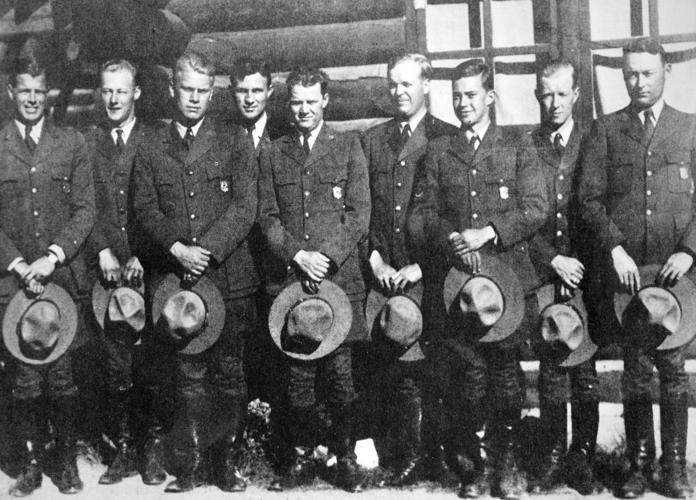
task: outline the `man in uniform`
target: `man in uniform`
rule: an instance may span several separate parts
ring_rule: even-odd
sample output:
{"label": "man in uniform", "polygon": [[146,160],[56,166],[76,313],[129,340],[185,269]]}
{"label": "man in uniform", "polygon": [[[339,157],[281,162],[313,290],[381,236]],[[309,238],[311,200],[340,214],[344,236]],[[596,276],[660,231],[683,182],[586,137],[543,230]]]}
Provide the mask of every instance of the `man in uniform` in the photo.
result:
{"label": "man in uniform", "polygon": [[[0,148],[0,254],[2,313],[19,284],[29,293],[40,294],[48,281],[58,284],[70,293],[78,308],[78,336],[85,328],[85,313],[90,283],[84,258],[83,245],[92,228],[95,210],[93,184],[87,149],[82,135],[71,129],[56,127],[44,117],[48,89],[45,68],[30,56],[19,60],[9,80],[8,93],[15,106],[15,117],[3,128]],[[75,459],[75,426],[77,403],[77,390],[72,377],[71,356],[69,351],[47,367],[16,362],[12,368],[12,392],[17,436],[22,445],[22,472],[9,492],[14,496],[26,496],[41,484],[41,470],[37,461],[44,410],[42,396],[45,392],[53,409],[53,420],[59,453],[58,488],[63,493],[74,493],[82,490]]]}
{"label": "man in uniform", "polygon": [[[581,251],[587,246],[581,227],[577,199],[578,169],[576,169],[583,133],[573,117],[573,108],[579,97],[577,71],[571,62],[561,60],[547,63],[539,74],[537,96],[541,109],[542,120],[541,127],[533,133],[533,139],[542,163],[551,210],[547,215],[545,223],[530,242],[530,255],[543,284],[553,284],[558,300],[565,301],[577,293],[585,272],[586,252]],[[542,424],[547,433],[540,487],[548,490],[561,483],[565,469],[567,484],[583,494],[591,493],[593,486],[592,460],[594,455],[599,417],[599,386],[593,358],[570,369],[561,368],[549,358],[548,353],[540,353],[539,393]],[[570,377],[572,413],[573,441],[564,465],[567,437],[567,413],[566,374]]]}
{"label": "man in uniform", "polygon": [[289,379],[287,384],[290,434],[295,445],[306,446],[315,440],[318,423],[317,402],[314,389],[318,373],[324,373],[331,424],[330,448],[338,455],[338,482],[345,488],[353,491],[359,488],[353,446],[351,405],[355,397],[351,364],[351,342],[365,339],[367,332],[363,309],[365,288],[359,265],[358,242],[367,235],[370,206],[367,166],[357,135],[333,131],[322,119],[329,100],[327,75],[323,71],[301,67],[288,75],[289,105],[295,127],[293,131],[277,140],[261,152],[259,187],[260,199],[259,222],[274,258],[265,278],[267,292],[274,296],[285,286],[299,279],[307,291],[316,291],[319,283],[328,278],[342,288],[351,302],[353,313],[351,329],[345,342],[330,355],[315,362],[289,361]]}
{"label": "man in uniform", "polygon": [[[428,114],[427,106],[432,68],[430,61],[421,54],[407,54],[391,59],[388,64],[389,91],[397,114],[396,118],[369,130],[363,136],[362,141],[369,168],[372,205],[369,236],[369,261],[372,274],[371,286],[385,294],[398,293],[422,281],[423,272],[406,240],[406,216],[409,209],[415,172],[421,166],[429,141],[443,135],[454,135],[458,129]],[[421,425],[423,414],[422,401],[424,394],[421,386],[425,381],[423,371],[424,361],[416,362],[396,362],[385,368],[378,377],[386,393],[391,395],[394,414],[399,416],[397,426],[404,432],[404,442],[399,444],[406,449],[405,460],[396,472],[395,483],[399,485],[413,483],[416,478],[416,467],[421,458]],[[435,424],[428,419],[423,431],[435,431]],[[430,439],[424,444],[439,447],[438,439]],[[425,316],[424,323],[429,324],[436,319]]]}
{"label": "man in uniform", "polygon": [[[145,125],[135,116],[135,105],[141,94],[137,81],[136,68],[128,60],[110,60],[102,66],[100,94],[107,119],[99,126],[94,128],[88,138],[94,176],[96,212],[95,226],[88,241],[92,266],[96,264],[101,279],[104,283],[136,285],[143,280],[144,270],[137,254],[143,248],[136,248],[136,229],[129,186],[135,153],[145,134]],[[151,362],[140,347],[128,346],[103,334],[99,335],[100,355],[105,370],[106,388],[105,403],[111,426],[106,433],[117,446],[117,453],[108,469],[100,478],[100,484],[112,484],[138,472],[131,415],[134,398],[133,375],[145,376],[143,370]],[[143,481],[147,484],[161,484],[166,477],[161,458],[161,426],[155,417],[154,405],[157,398],[156,389],[151,380],[145,388],[148,408],[142,408],[148,422],[145,465],[143,469]]]}
{"label": "man in uniform", "polygon": [[[421,244],[433,252],[439,249],[445,259],[474,273],[479,272],[480,252],[494,253],[516,270],[525,292],[531,291],[539,282],[528,254],[528,241],[539,228],[546,216],[548,205],[540,162],[528,138],[506,133],[491,122],[489,109],[495,99],[490,68],[481,60],[469,60],[456,67],[452,76],[453,106],[462,126],[458,135],[441,137],[431,142],[427,155],[424,175],[414,182],[413,208],[408,223],[411,237],[425,241]],[[441,366],[437,370],[448,370],[452,379],[446,403],[455,409],[455,452],[474,461],[473,478],[461,466],[462,488],[460,495],[471,498],[487,494],[491,486],[504,498],[516,497],[523,493],[524,485],[514,456],[515,442],[513,428],[519,419],[523,401],[518,375],[518,348],[523,336],[517,333],[513,341],[490,344],[466,344],[454,339],[456,353],[449,365]],[[492,435],[494,450],[493,463],[485,450]],[[446,331],[447,336],[455,336],[455,331]]]}
{"label": "man in uniform", "polygon": [[[632,294],[641,288],[638,265],[654,264],[662,266],[657,279],[660,286],[669,287],[692,269],[696,247],[693,170],[696,159],[696,117],[675,110],[664,102],[664,86],[670,72],[663,47],[652,39],[636,39],[624,47],[623,76],[631,102],[626,108],[598,119],[594,123],[583,155],[581,180],[579,194],[583,219],[588,225],[601,252],[604,282],[608,301],[614,280]],[[631,472],[621,489],[621,494],[629,499],[641,496],[654,476],[655,451],[650,383],[654,366],[659,370],[662,455],[660,490],[666,496],[685,497],[691,493],[685,470],[685,460],[688,416],[688,380],[685,370],[685,347],[667,350],[648,350],[630,344],[625,346],[622,388],[628,457],[631,464]]]}
{"label": "man in uniform", "polygon": [[[152,291],[162,276],[173,273],[192,281],[204,274],[218,287],[225,301],[226,318],[221,337],[212,348],[199,356],[177,356],[177,393],[188,415],[195,415],[201,399],[225,400],[222,406],[232,413],[223,437],[217,440],[222,449],[222,473],[218,483],[224,491],[241,491],[247,486],[237,470],[235,437],[246,410],[246,388],[242,364],[242,338],[256,327],[255,292],[260,282],[248,248],[247,237],[256,216],[257,202],[257,169],[253,151],[242,132],[206,116],[214,91],[215,66],[199,53],[189,52],[180,57],[175,66],[171,93],[176,105],[176,113],[170,127],[154,130],[145,137],[136,155],[133,178],[134,206],[137,223],[156,247],[152,268]],[[204,482],[205,475],[201,438],[213,432],[205,416],[187,421],[188,463],[176,480],[167,486],[167,492],[189,491]],[[213,443],[217,436],[209,436]]]}

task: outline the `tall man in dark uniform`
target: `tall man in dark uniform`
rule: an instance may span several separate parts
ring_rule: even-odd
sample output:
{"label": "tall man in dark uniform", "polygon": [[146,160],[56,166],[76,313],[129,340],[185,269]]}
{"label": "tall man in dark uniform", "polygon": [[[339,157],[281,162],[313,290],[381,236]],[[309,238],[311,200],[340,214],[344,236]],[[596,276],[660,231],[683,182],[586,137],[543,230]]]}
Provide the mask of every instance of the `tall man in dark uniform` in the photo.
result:
{"label": "tall man in dark uniform", "polygon": [[[469,60],[456,67],[452,77],[453,107],[463,126],[457,135],[441,137],[429,143],[424,175],[415,181],[412,213],[408,222],[412,237],[429,242],[433,252],[439,250],[445,259],[462,264],[471,272],[478,272],[481,252],[495,254],[515,269],[526,293],[538,285],[538,279],[528,254],[528,241],[545,220],[548,204],[540,162],[528,138],[506,133],[491,122],[489,110],[495,99],[490,68],[481,60]],[[523,399],[518,377],[518,347],[523,335],[516,335],[517,342],[485,344],[459,342],[449,365],[437,368],[450,370],[453,378],[447,400],[457,414],[454,432],[460,436],[456,451],[474,461],[475,472],[472,478],[462,469],[462,496],[473,498],[487,494],[492,485],[504,498],[516,497],[523,493],[523,485],[514,454],[515,444],[513,427],[520,417]],[[491,435],[494,441],[495,456],[492,464],[486,450]],[[452,338],[456,332],[447,332]]]}
{"label": "tall man in dark uniform", "polygon": [[[247,486],[238,472],[235,460],[235,437],[246,409],[246,388],[242,364],[242,338],[256,327],[255,292],[260,282],[248,248],[247,237],[257,212],[257,168],[253,150],[241,131],[206,116],[213,96],[215,68],[202,54],[191,52],[182,56],[176,63],[171,91],[176,105],[176,113],[170,127],[148,133],[136,155],[133,178],[134,206],[137,222],[157,247],[157,258],[153,260],[153,286],[166,273],[187,274],[194,279],[204,274],[218,287],[225,301],[226,318],[221,337],[211,349],[197,356],[176,356],[177,394],[186,408],[196,410],[202,398],[226,399],[223,406],[232,412],[225,434],[219,442],[222,448],[223,472],[219,486],[226,491],[241,491]],[[171,492],[187,491],[203,483],[205,475],[200,438],[211,431],[210,422],[192,417],[188,423],[188,466],[166,490]]]}
{"label": "tall man in dark uniform", "polygon": [[274,258],[266,277],[267,293],[276,294],[286,285],[299,280],[308,291],[316,291],[319,283],[328,278],[342,288],[351,301],[353,320],[346,342],[322,360],[308,362],[289,360],[288,398],[292,439],[296,446],[312,446],[319,421],[315,388],[318,373],[324,373],[331,424],[331,447],[338,457],[338,480],[345,489],[355,490],[359,487],[353,450],[352,422],[353,418],[351,406],[355,397],[351,363],[351,342],[366,339],[367,331],[363,309],[365,288],[359,265],[358,244],[367,234],[370,210],[367,165],[357,135],[333,131],[323,120],[324,110],[329,101],[328,78],[324,71],[302,67],[290,73],[287,80],[290,107],[295,127],[293,132],[278,139],[261,152],[259,185],[260,201],[259,222]]}
{"label": "tall man in dark uniform", "polygon": [[[82,135],[71,129],[56,127],[44,117],[47,89],[45,69],[32,57],[19,60],[9,80],[8,93],[15,105],[15,116],[0,133],[0,230],[0,296],[4,298],[0,310],[3,314],[7,303],[18,289],[17,284],[38,295],[47,281],[58,284],[70,293],[78,308],[78,336],[85,327],[85,314],[90,283],[84,258],[83,245],[92,228],[95,210],[93,184],[87,149]],[[60,458],[58,488],[63,493],[76,493],[82,489],[75,459],[75,425],[77,402],[77,390],[72,377],[70,350],[47,367],[16,362],[12,368],[12,390],[17,436],[22,444],[22,472],[9,493],[14,496],[26,496],[41,484],[41,471],[37,459],[44,414],[42,395],[48,396],[53,413]]]}
{"label": "tall man in dark uniform", "polygon": [[[670,72],[663,47],[652,39],[636,39],[624,47],[623,76],[630,99],[630,106],[594,121],[583,159],[579,196],[582,204],[582,213],[602,253],[605,288],[611,292],[612,277],[630,292],[636,292],[641,286],[638,265],[653,264],[662,266],[658,276],[659,284],[669,287],[687,273],[691,273],[696,249],[696,226],[694,204],[694,168],[696,160],[696,117],[677,111],[664,102],[663,89]],[[655,451],[650,383],[654,366],[659,370],[662,455],[660,492],[671,497],[686,497],[692,492],[686,476],[685,463],[688,416],[688,379],[685,372],[684,347],[667,350],[648,350],[628,344],[624,352],[624,370],[622,385],[628,457],[631,463],[631,473],[621,488],[622,495],[628,498],[640,497],[654,474]]]}
{"label": "tall man in dark uniform", "polygon": [[[567,300],[577,293],[585,272],[583,248],[588,246],[581,224],[577,200],[578,160],[583,133],[573,117],[573,108],[579,97],[577,71],[571,62],[561,60],[548,63],[539,74],[537,94],[541,109],[542,120],[541,127],[533,133],[533,140],[541,159],[551,208],[544,224],[530,242],[530,255],[543,284],[553,284],[559,301]],[[546,442],[540,487],[550,489],[562,482],[564,469],[568,485],[584,494],[592,493],[593,485],[592,462],[596,444],[599,416],[599,385],[593,358],[569,369],[557,366],[543,351],[540,355],[539,392],[542,425],[546,431]],[[567,438],[567,413],[566,374],[570,379],[572,412],[573,440],[568,457],[564,460]]]}
{"label": "tall man in dark uniform", "polygon": [[[145,126],[135,115],[136,102],[140,97],[141,91],[138,85],[136,68],[128,60],[111,60],[102,65],[100,94],[106,117],[104,123],[94,128],[87,139],[92,161],[95,190],[96,215],[94,228],[88,241],[91,261],[98,266],[100,278],[106,283],[135,285],[143,279],[144,269],[137,255],[143,248],[136,248],[137,232],[133,214],[130,181],[135,153],[145,134]],[[117,446],[117,453],[108,469],[100,478],[100,484],[112,484],[138,472],[132,418],[134,395],[134,375],[144,376],[144,370],[151,361],[147,361],[143,346],[131,346],[118,342],[103,333],[99,335],[100,356],[105,372],[106,397],[105,402],[110,422],[106,433]],[[151,380],[145,388],[147,403],[142,409],[148,422],[145,465],[143,469],[143,481],[147,484],[160,484],[166,477],[161,459],[161,425],[154,416],[156,412],[150,406],[156,404],[158,394]]]}
{"label": "tall man in dark uniform", "polygon": [[[409,209],[415,172],[421,164],[429,141],[443,135],[454,135],[458,129],[428,114],[427,106],[432,68],[430,61],[421,54],[407,54],[391,59],[388,64],[389,91],[397,114],[396,118],[369,130],[363,136],[362,142],[369,168],[372,205],[369,238],[369,261],[372,274],[371,286],[388,295],[409,288],[422,280],[423,272],[406,240],[406,217]],[[421,425],[423,418],[422,400],[425,395],[421,385],[425,382],[423,361],[397,362],[380,371],[378,379],[398,418],[397,426],[404,432],[405,459],[397,471],[395,482],[399,485],[411,483],[416,480],[416,467],[421,459]],[[424,431],[434,430],[434,424],[428,421]],[[423,323],[428,324],[437,319],[426,316]],[[425,446],[440,444],[429,442]],[[386,360],[376,360],[380,364]]]}

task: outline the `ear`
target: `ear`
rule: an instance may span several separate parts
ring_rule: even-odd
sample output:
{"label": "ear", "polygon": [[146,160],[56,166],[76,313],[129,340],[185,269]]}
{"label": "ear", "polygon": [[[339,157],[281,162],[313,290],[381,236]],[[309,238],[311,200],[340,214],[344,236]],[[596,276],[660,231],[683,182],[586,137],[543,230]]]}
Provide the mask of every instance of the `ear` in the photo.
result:
{"label": "ear", "polygon": [[271,82],[268,86],[268,96],[269,98],[273,95],[274,91],[274,87],[272,83]]}
{"label": "ear", "polygon": [[174,83],[172,82],[170,82],[169,87],[170,98],[175,99],[175,92]]}
{"label": "ear", "polygon": [[577,101],[579,99],[580,93],[580,87],[578,86],[577,88],[573,89],[573,93],[572,104],[574,105]]}
{"label": "ear", "polygon": [[496,96],[495,90],[488,90],[486,94],[486,106],[490,106],[495,102]]}
{"label": "ear", "polygon": [[134,89],[134,100],[136,100],[136,101],[140,98],[141,92],[141,90],[139,86],[135,86]]}
{"label": "ear", "polygon": [[329,102],[329,94],[328,92],[324,94],[322,98],[322,108],[324,108],[325,109]]}
{"label": "ear", "polygon": [[423,90],[425,95],[429,95],[430,91],[430,79],[424,79],[423,82]]}
{"label": "ear", "polygon": [[8,95],[11,100],[13,101],[15,100],[13,92],[13,85],[8,83],[7,88]]}
{"label": "ear", "polygon": [[665,74],[668,75],[671,73],[672,66],[671,63],[666,63],[665,66]]}

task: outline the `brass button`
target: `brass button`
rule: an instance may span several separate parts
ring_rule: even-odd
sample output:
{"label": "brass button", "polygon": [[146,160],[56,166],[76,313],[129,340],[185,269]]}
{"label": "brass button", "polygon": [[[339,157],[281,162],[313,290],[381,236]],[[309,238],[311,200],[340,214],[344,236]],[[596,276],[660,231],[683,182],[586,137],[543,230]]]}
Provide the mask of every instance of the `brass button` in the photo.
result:
{"label": "brass button", "polygon": [[558,177],[559,180],[564,180],[564,175],[562,174],[561,173]]}
{"label": "brass button", "polygon": [[559,200],[562,200],[563,199],[563,195],[559,193],[557,196],[558,201]]}
{"label": "brass button", "polygon": [[401,207],[400,205],[396,205],[395,207],[395,211],[401,211]]}
{"label": "brass button", "polygon": [[556,232],[556,236],[558,237],[562,236],[563,232],[562,234],[562,230],[561,232],[560,230]]}
{"label": "brass button", "polygon": [[189,170],[187,173],[187,175],[192,176],[193,176],[193,171]]}
{"label": "brass button", "polygon": [[476,175],[477,174],[477,170],[476,169],[472,169],[471,172],[472,175]]}
{"label": "brass button", "polygon": [[195,194],[192,190],[190,193],[189,191],[189,197],[192,198],[196,195]]}
{"label": "brass button", "polygon": [[473,197],[477,196],[477,192],[474,190],[475,191],[471,191],[471,196]]}
{"label": "brass button", "polygon": [[478,217],[478,213],[473,213],[472,215],[472,219],[477,219]]}
{"label": "brass button", "polygon": [[122,195],[124,195],[124,190],[119,190],[119,194]]}
{"label": "brass button", "polygon": [[304,216],[307,220],[308,219],[310,215],[307,211],[306,213],[305,211]]}
{"label": "brass button", "polygon": [[653,175],[653,171],[649,170],[646,173],[647,176],[650,177]]}
{"label": "brass button", "polygon": [[192,240],[193,243],[197,243],[197,238],[195,237],[193,237]]}
{"label": "brass button", "polygon": [[39,213],[38,211],[33,211],[33,215],[36,217],[38,217]]}
{"label": "brass button", "polygon": [[32,193],[37,193],[37,188],[34,187],[31,189]]}
{"label": "brass button", "polygon": [[556,216],[558,219],[562,219],[562,214],[561,212],[557,212],[556,215]]}
{"label": "brass button", "polygon": [[120,208],[119,211],[120,214],[125,214],[126,212],[125,208]]}
{"label": "brass button", "polygon": [[651,214],[652,216],[652,212],[649,208],[647,211],[646,209],[646,215],[650,216]]}
{"label": "brass button", "polygon": [[195,214],[191,214],[190,217],[191,220],[193,220],[197,217],[196,216]]}
{"label": "brass button", "polygon": [[36,232],[35,235],[35,237],[38,237],[36,238],[40,237],[40,233],[38,232]]}
{"label": "brass button", "polygon": [[307,233],[306,235],[305,233],[304,238],[306,241],[310,239],[310,237]]}
{"label": "brass button", "polygon": [[406,164],[406,162],[402,160],[400,163],[401,166],[405,166]]}
{"label": "brass button", "polygon": [[646,193],[647,197],[648,196],[652,195],[652,191],[651,190],[647,190]]}
{"label": "brass button", "polygon": [[36,171],[36,167],[31,167],[30,172],[31,173],[35,173]]}
{"label": "brass button", "polygon": [[397,188],[401,188],[402,187],[402,183],[401,182],[397,182],[396,185]]}
{"label": "brass button", "polygon": [[401,231],[401,230],[398,226],[396,229],[395,227],[395,232],[398,233],[402,232]]}
{"label": "brass button", "polygon": [[307,197],[310,195],[310,191],[306,190],[305,192],[304,190],[304,196]]}

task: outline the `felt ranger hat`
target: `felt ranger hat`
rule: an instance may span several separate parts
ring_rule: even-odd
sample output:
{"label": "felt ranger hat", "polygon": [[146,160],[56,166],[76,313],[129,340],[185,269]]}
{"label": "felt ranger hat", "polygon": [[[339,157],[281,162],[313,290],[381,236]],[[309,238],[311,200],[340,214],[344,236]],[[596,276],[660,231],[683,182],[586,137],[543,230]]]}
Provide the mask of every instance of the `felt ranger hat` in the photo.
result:
{"label": "felt ranger hat", "polygon": [[455,321],[469,341],[478,342],[500,342],[508,338],[519,328],[525,314],[524,292],[516,272],[506,263],[494,256],[483,254],[479,273],[471,274],[455,267],[451,268],[446,277],[443,292],[444,300],[447,312],[451,319]]}
{"label": "felt ranger hat", "polygon": [[70,295],[61,287],[53,283],[48,283],[41,295],[28,297],[22,289],[16,293],[8,305],[3,320],[3,340],[8,351],[16,358],[25,363],[35,365],[47,364],[56,360],[66,352],[75,338],[77,327],[77,309]]}
{"label": "felt ranger hat", "polygon": [[277,347],[290,357],[301,360],[309,360],[318,359],[329,354],[341,345],[349,333],[352,322],[352,309],[349,299],[343,290],[331,281],[325,280],[320,283],[316,294],[307,293],[298,281],[284,289],[276,298],[271,306],[268,323],[271,336]]}
{"label": "felt ranger hat", "polygon": [[106,287],[98,280],[93,287],[92,296],[92,305],[94,314],[98,323],[107,336],[119,343],[129,345],[136,344],[140,339],[140,333],[144,328],[146,322],[144,292],[144,284],[137,287],[132,287],[121,285]]}
{"label": "felt ranger hat", "polygon": [[639,268],[641,288],[635,295],[622,290],[616,292],[614,296],[614,306],[616,315],[623,328],[624,339],[627,344],[639,346],[647,349],[666,350],[678,348],[690,342],[696,334],[696,284],[684,275],[674,286],[668,288],[657,284],[656,279],[661,266],[657,265],[646,265]]}
{"label": "felt ranger hat", "polygon": [[221,334],[225,319],[225,306],[220,291],[208,278],[202,277],[195,281],[182,280],[174,274],[170,272],[159,285],[154,293],[152,307],[152,318],[157,334],[167,342],[173,343],[181,354],[192,355],[198,354],[208,349],[217,341]]}
{"label": "felt ranger hat", "polygon": [[540,311],[538,326],[538,331],[540,338],[539,348],[545,355],[559,366],[564,367],[576,366],[590,359],[597,352],[598,347],[591,339],[588,329],[587,313],[582,298],[582,293],[579,289],[569,300],[562,300],[557,297],[555,284],[550,284],[542,287],[536,292]]}
{"label": "felt ranger hat", "polygon": [[368,328],[373,333],[373,340],[383,340],[391,350],[398,354],[398,359],[404,361],[413,361],[425,359],[419,341],[423,328],[423,319],[420,306],[422,301],[423,287],[420,282],[401,293],[393,295],[386,295],[380,290],[371,290],[368,295],[365,310]]}

